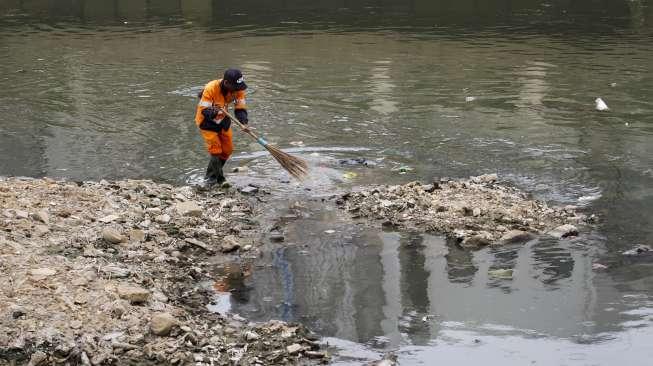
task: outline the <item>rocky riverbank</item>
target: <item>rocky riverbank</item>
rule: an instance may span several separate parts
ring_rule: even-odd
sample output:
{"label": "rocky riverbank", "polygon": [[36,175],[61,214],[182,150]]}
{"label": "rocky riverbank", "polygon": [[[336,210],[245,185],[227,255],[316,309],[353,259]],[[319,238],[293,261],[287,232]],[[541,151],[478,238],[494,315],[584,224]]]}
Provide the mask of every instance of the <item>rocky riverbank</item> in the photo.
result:
{"label": "rocky riverbank", "polygon": [[471,248],[528,241],[543,233],[560,238],[579,235],[578,225],[596,220],[594,216],[587,216],[579,211],[576,206],[552,207],[541,201],[535,200],[516,188],[497,183],[498,177],[493,174],[456,180],[440,179],[429,184],[414,182],[403,185],[366,187],[362,190],[341,196],[337,201],[340,207],[349,212],[352,216],[373,219],[386,225],[406,229],[414,229],[441,233],[457,241],[462,247]]}
{"label": "rocky riverbank", "polygon": [[206,307],[214,294],[210,284],[217,280],[209,259],[217,256],[256,257],[261,233],[255,197],[243,195],[235,191],[204,191],[189,187],[177,187],[145,181],[90,182],[78,183],[40,179],[0,178],[0,297],[0,365],[126,365],[130,364],[233,365],[315,364],[325,362],[329,356],[315,343],[316,337],[299,325],[273,321],[263,324],[253,324],[235,315],[211,313]]}

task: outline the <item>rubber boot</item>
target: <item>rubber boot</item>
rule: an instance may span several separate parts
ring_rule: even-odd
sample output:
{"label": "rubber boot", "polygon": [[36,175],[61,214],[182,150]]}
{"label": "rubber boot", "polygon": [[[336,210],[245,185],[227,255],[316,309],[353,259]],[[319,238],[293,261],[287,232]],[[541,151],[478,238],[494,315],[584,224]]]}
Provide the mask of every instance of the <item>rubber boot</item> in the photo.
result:
{"label": "rubber boot", "polygon": [[219,173],[217,178],[218,182],[222,188],[230,188],[230,183],[226,182],[226,178],[224,177],[223,168],[227,161],[228,160],[219,159],[219,164],[218,162],[219,168]]}
{"label": "rubber boot", "polygon": [[205,178],[205,182],[206,186],[212,186],[216,184],[222,183],[220,180],[220,176],[224,182],[224,177],[222,173],[222,167],[221,160],[216,156],[211,156],[207,168]]}

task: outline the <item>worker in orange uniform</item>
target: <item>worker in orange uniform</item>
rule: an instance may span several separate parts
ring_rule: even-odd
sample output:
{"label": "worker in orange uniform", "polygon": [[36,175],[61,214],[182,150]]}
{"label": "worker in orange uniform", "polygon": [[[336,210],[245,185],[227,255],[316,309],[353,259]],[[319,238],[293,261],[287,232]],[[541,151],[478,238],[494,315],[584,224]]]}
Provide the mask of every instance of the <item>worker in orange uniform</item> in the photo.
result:
{"label": "worker in orange uniform", "polygon": [[235,117],[247,127],[248,119],[245,96],[246,85],[241,71],[236,69],[227,69],[222,79],[210,81],[199,95],[200,99],[196,112],[195,121],[205,141],[207,149],[210,155],[210,159],[207,169],[205,179],[207,185],[224,184],[225,180],[223,168],[233,151],[232,131],[230,118],[223,113],[221,109],[227,109],[230,103],[235,103]]}

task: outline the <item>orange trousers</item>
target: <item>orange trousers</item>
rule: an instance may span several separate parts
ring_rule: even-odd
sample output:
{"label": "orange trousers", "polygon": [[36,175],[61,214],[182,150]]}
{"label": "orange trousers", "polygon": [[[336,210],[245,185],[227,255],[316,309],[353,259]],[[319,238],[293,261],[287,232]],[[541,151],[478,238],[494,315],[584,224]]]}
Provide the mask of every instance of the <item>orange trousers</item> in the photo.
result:
{"label": "orange trousers", "polygon": [[228,130],[219,132],[210,131],[204,130],[200,130],[201,134],[205,141],[206,147],[210,155],[216,156],[223,160],[228,160],[233,152],[232,130],[230,127]]}

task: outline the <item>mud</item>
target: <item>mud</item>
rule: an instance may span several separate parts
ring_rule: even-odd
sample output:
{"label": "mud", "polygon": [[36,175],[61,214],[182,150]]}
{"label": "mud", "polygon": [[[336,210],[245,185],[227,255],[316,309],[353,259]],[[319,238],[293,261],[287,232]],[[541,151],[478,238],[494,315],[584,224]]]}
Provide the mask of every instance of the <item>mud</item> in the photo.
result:
{"label": "mud", "polygon": [[245,196],[234,190],[212,191],[134,180],[110,182],[72,182],[37,179],[1,178],[0,183],[0,297],[0,365],[161,365],[252,365],[315,364],[327,362],[329,355],[316,344],[317,337],[300,325],[273,321],[256,325],[236,315],[212,313],[206,308],[215,292],[199,283],[216,282],[210,259],[217,256],[256,257],[261,235],[256,194]]}
{"label": "mud", "polygon": [[366,187],[358,191],[342,195],[337,201],[338,205],[356,218],[367,218],[384,225],[404,229],[419,230],[444,234],[466,248],[477,248],[490,245],[524,242],[543,234],[564,238],[579,235],[579,228],[596,220],[594,215],[587,216],[574,206],[557,207],[551,206],[544,202],[533,199],[527,194],[513,187],[498,183],[498,177],[493,174],[455,180],[441,179],[429,184],[414,182],[403,185]]}

